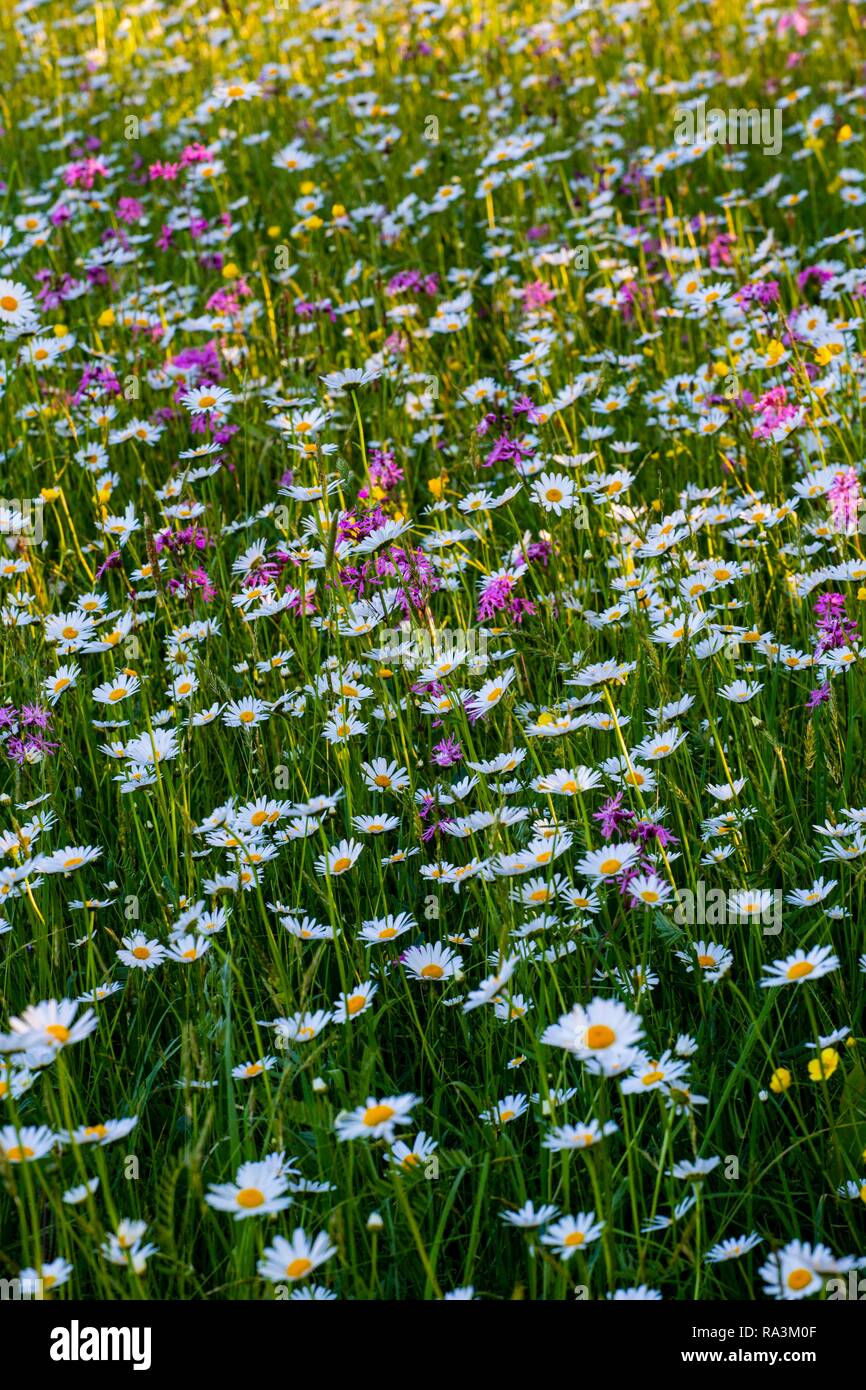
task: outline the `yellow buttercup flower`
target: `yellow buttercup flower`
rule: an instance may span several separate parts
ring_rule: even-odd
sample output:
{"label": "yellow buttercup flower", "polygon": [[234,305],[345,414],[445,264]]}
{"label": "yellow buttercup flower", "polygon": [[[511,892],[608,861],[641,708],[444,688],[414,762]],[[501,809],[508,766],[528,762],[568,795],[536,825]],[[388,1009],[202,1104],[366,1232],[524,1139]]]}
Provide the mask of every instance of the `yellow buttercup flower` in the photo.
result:
{"label": "yellow buttercup flower", "polygon": [[833,1075],[839,1064],[839,1055],[835,1048],[827,1047],[822,1050],[819,1057],[809,1062],[808,1069],[810,1079],[816,1082],[824,1081]]}

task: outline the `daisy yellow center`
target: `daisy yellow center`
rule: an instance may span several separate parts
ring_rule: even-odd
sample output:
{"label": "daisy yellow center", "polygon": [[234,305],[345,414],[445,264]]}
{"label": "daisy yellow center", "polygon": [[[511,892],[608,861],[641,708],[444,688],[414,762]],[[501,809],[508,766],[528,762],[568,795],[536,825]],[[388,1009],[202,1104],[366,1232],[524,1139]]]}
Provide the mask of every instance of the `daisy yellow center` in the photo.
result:
{"label": "daisy yellow center", "polygon": [[266,1200],[264,1193],[260,1189],[253,1187],[241,1189],[238,1193],[236,1199],[238,1205],[247,1209],[254,1209],[264,1204]]}
{"label": "daisy yellow center", "polygon": [[132,949],[132,954],[136,959],[145,960],[150,957],[150,952],[148,948],[144,946],[138,946]]}
{"label": "daisy yellow center", "polygon": [[342,856],[333,863],[333,873],[340,873],[344,872],[351,867],[351,859],[346,856]]}
{"label": "daisy yellow center", "polygon": [[308,1258],[301,1257],[292,1261],[286,1268],[286,1275],[292,1279],[299,1279],[305,1276],[313,1267],[312,1263]]}
{"label": "daisy yellow center", "polygon": [[378,934],[379,939],[389,939],[397,935],[397,929],[393,927],[385,927]]}
{"label": "daisy yellow center", "polygon": [[250,1076],[255,1076],[261,1073],[263,1068],[261,1063],[255,1063],[247,1067],[245,1071],[245,1075]]}
{"label": "daisy yellow center", "polygon": [[363,1008],[366,1001],[366,996],[362,994],[357,994],[350,997],[347,1003],[347,1010],[350,1015],[356,1014]]}
{"label": "daisy yellow center", "polygon": [[126,693],[125,689],[122,687],[117,687],[111,691],[109,695],[109,699],[111,702],[115,702],[123,698]]}
{"label": "daisy yellow center", "polygon": [[265,823],[268,818],[267,813],[263,811],[256,811],[251,818],[251,822],[253,826],[258,827]]}
{"label": "daisy yellow center", "polygon": [[443,977],[444,973],[443,967],[435,963],[431,963],[426,965],[422,968],[420,973],[422,977],[430,979],[439,979]]}
{"label": "daisy yellow center", "polygon": [[565,1246],[571,1248],[578,1247],[584,1243],[585,1239],[585,1234],[580,1231],[574,1231],[565,1236],[564,1243]]}
{"label": "daisy yellow center", "polygon": [[33,1157],[35,1151],[31,1148],[27,1146],[14,1146],[6,1150],[6,1157],[11,1162],[19,1162]]}
{"label": "daisy yellow center", "polygon": [[245,710],[240,713],[239,719],[244,723],[249,723],[253,721],[255,717],[254,711]]}
{"label": "daisy yellow center", "polygon": [[560,489],[552,487],[547,490],[546,497],[549,502],[553,503],[557,503],[561,501],[563,495]]}
{"label": "daisy yellow center", "polygon": [[716,962],[713,956],[704,954],[697,957],[698,963],[702,968],[707,968],[715,966]]}
{"label": "daisy yellow center", "polygon": [[53,1039],[59,1043],[64,1043],[68,1041],[70,1036],[70,1031],[65,1026],[58,1024],[52,1024],[47,1026],[45,1031]]}
{"label": "daisy yellow center", "polygon": [[530,900],[534,902],[542,902],[547,901],[549,894],[549,890],[546,888],[541,888],[533,891],[530,895]]}
{"label": "daisy yellow center", "polygon": [[607,875],[611,875],[617,873],[622,867],[621,861],[618,858],[612,857],[604,860],[600,866],[600,873]]}
{"label": "daisy yellow center", "polygon": [[642,1083],[646,1086],[652,1085],[664,1079],[664,1072],[657,1070],[646,1073],[642,1079]]}
{"label": "daisy yellow center", "polygon": [[71,640],[78,636],[78,629],[72,626],[65,626],[62,631],[62,635],[64,639]]}
{"label": "daisy yellow center", "polygon": [[791,1290],[798,1291],[803,1289],[808,1286],[813,1277],[811,1271],[806,1268],[799,1268],[792,1271],[787,1278],[787,1285]]}
{"label": "daisy yellow center", "polygon": [[810,961],[800,961],[788,968],[787,975],[788,980],[799,980],[811,974],[815,967]]}
{"label": "daisy yellow center", "polygon": [[86,1127],[84,1131],[85,1136],[89,1138],[105,1138],[108,1132],[106,1124],[98,1124]]}
{"label": "daisy yellow center", "polygon": [[203,407],[212,407],[215,403],[215,397],[211,395],[203,395],[199,401],[199,405]]}
{"label": "daisy yellow center", "polygon": [[364,1125],[371,1128],[384,1123],[391,1119],[395,1113],[394,1108],[386,1104],[378,1104],[369,1107],[364,1111],[363,1120]]}
{"label": "daisy yellow center", "polygon": [[18,301],[14,296],[6,294],[0,300],[0,307],[7,312],[13,312],[17,310],[18,306]]}
{"label": "daisy yellow center", "polygon": [[586,1039],[587,1046],[592,1049],[604,1049],[610,1046],[616,1039],[616,1035],[612,1029],[606,1025],[593,1025],[587,1030]]}
{"label": "daisy yellow center", "polygon": [[391,778],[385,774],[378,774],[374,779],[375,784],[380,787],[385,788],[389,787],[391,784]]}
{"label": "daisy yellow center", "polygon": [[570,779],[562,784],[561,791],[573,794],[576,793],[578,789],[575,780]]}

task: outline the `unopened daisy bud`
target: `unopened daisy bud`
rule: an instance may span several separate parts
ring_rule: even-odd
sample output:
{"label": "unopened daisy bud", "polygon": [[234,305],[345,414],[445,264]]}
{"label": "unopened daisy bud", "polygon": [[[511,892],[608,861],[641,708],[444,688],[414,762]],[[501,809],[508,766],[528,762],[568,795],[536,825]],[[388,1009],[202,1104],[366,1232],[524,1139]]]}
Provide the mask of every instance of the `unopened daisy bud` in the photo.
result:
{"label": "unopened daisy bud", "polygon": [[384,1222],[381,1214],[377,1211],[372,1211],[368,1217],[366,1225],[368,1231],[375,1232],[381,1231],[384,1227]]}
{"label": "unopened daisy bud", "polygon": [[328,1088],[327,1082],[322,1077],[318,1076],[313,1079],[312,1085],[313,1091],[317,1094],[322,1094],[327,1092]]}
{"label": "unopened daisy bud", "polygon": [[762,1103],[767,1101],[769,1097],[769,1091],[762,1089],[758,1094],[758,1098]]}

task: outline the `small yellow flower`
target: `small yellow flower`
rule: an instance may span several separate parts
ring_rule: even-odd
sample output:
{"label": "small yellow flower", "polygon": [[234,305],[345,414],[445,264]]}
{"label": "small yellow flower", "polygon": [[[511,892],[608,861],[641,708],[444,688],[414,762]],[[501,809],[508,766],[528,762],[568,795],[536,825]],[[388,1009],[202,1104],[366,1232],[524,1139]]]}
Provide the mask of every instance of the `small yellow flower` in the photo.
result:
{"label": "small yellow flower", "polygon": [[309,180],[305,180],[300,185],[300,193],[305,196],[312,194],[316,188],[316,184]]}
{"label": "small yellow flower", "polygon": [[223,278],[230,279],[238,278],[240,273],[237,265],[233,262],[227,262],[222,269],[222,274]]}
{"label": "small yellow flower", "polygon": [[60,495],[60,488],[43,488],[40,492],[41,499],[46,502],[55,502]]}
{"label": "small yellow flower", "polygon": [[437,477],[429,479],[427,484],[429,492],[438,500],[442,498],[448,479],[448,475],[444,473]]}
{"label": "small yellow flower", "polygon": [[108,308],[99,315],[97,322],[99,327],[110,328],[115,324],[115,314],[112,308]]}
{"label": "small yellow flower", "polygon": [[792,1085],[792,1073],[787,1068],[777,1068],[773,1073],[770,1082],[770,1088],[774,1093],[779,1094],[785,1091]]}
{"label": "small yellow flower", "polygon": [[316,215],[312,215],[305,220],[304,225],[307,230],[317,230],[323,226],[323,220]]}
{"label": "small yellow flower", "polygon": [[61,338],[67,335],[68,331],[67,326],[61,323],[54,325],[53,331],[56,337]]}
{"label": "small yellow flower", "polygon": [[853,131],[850,125],[846,123],[839,130],[836,137],[838,143],[845,143],[852,139]]}
{"label": "small yellow flower", "polygon": [[271,225],[267,230],[267,234],[269,238],[274,239],[280,235],[280,227],[276,225]]}
{"label": "small yellow flower", "polygon": [[339,203],[335,203],[332,207],[331,212],[332,217],[336,219],[346,217],[346,210],[345,206]]}
{"label": "small yellow flower", "polygon": [[834,1073],[839,1063],[839,1055],[835,1048],[829,1047],[821,1050],[820,1057],[809,1062],[808,1069],[810,1079],[816,1082],[825,1081]]}

